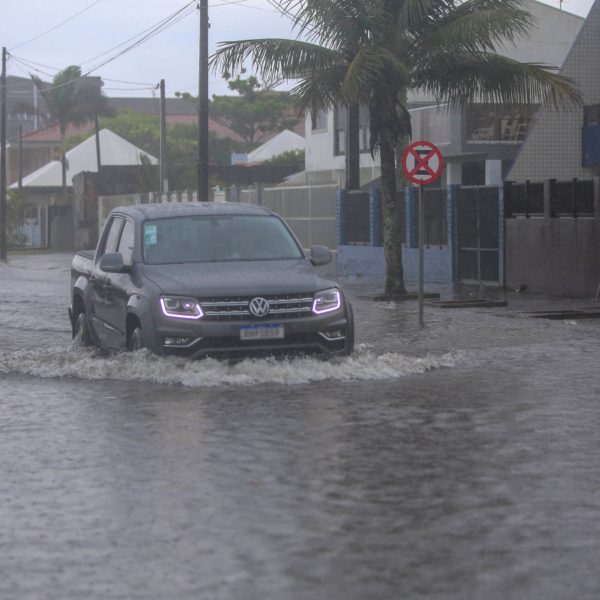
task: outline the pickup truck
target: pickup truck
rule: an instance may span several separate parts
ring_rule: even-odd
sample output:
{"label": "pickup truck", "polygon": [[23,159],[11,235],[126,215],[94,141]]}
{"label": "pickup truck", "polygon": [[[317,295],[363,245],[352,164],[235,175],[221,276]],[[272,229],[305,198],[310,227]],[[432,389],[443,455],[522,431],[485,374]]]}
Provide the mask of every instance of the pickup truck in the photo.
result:
{"label": "pickup truck", "polygon": [[135,350],[146,348],[157,354],[190,357],[316,352],[326,355],[349,355],[354,349],[354,327],[352,307],[339,284],[318,274],[315,267],[331,262],[330,250],[324,246],[313,246],[307,254],[285,221],[264,207],[234,203],[164,203],[115,208],[109,215],[95,251],[79,251],[73,259],[71,271],[71,303],[68,310],[74,339],[82,345],[96,345],[107,350]]}

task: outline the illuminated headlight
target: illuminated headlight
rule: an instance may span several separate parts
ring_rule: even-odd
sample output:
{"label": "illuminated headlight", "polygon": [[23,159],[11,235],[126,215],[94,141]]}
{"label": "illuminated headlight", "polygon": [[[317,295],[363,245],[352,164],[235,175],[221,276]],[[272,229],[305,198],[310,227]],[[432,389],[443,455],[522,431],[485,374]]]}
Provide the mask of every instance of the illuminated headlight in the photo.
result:
{"label": "illuminated headlight", "polygon": [[339,309],[341,305],[341,298],[339,290],[335,288],[316,293],[313,302],[312,311],[317,314],[321,314],[331,312]]}
{"label": "illuminated headlight", "polygon": [[160,303],[163,314],[167,317],[185,319],[199,319],[203,316],[203,312],[198,302],[195,298],[172,296],[162,296],[160,299]]}

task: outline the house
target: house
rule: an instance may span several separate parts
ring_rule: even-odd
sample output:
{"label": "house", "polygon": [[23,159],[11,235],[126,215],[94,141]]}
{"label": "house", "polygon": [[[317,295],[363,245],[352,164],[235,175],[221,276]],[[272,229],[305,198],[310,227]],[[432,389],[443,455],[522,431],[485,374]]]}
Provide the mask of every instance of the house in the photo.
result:
{"label": "house", "polygon": [[[465,183],[470,185],[499,183],[507,175],[532,124],[538,106],[503,106],[482,104],[450,110],[445,106],[438,105],[433,97],[411,92],[408,99],[408,107],[412,116],[413,139],[426,139],[441,147],[446,166],[440,185]],[[562,65],[583,24],[584,19],[535,0],[528,0],[526,6],[536,20],[536,26],[527,38],[499,48],[498,53],[523,62],[538,62],[558,67]],[[311,184],[343,182],[345,170],[344,144],[345,138],[345,109],[339,107],[332,111],[318,111],[306,118],[306,179]],[[369,150],[369,116],[367,107],[361,107],[359,119],[360,127],[360,172],[362,186],[380,176],[379,159],[371,157]]]}
{"label": "house", "polygon": [[235,164],[253,164],[263,162],[271,159],[286,152],[303,151],[305,146],[305,141],[303,137],[287,129],[274,136],[258,147],[246,154],[235,154]]}
{"label": "house", "polygon": [[[38,205],[47,203],[52,195],[60,194],[62,189],[62,166],[60,160],[52,160],[22,179],[22,186],[28,204]],[[141,165],[144,156],[150,164],[157,164],[157,159],[106,128],[99,131],[102,166],[124,166]],[[75,175],[81,172],[97,172],[96,140],[94,135],[66,153],[67,175],[67,187],[72,189],[72,180]],[[17,189],[19,184],[13,183],[9,189]]]}
{"label": "house", "polygon": [[[34,124],[41,124],[44,120],[32,121],[31,127],[24,128],[21,140],[21,149],[19,146],[18,133],[9,140],[7,147],[7,182],[12,183],[17,182],[20,169],[22,177],[29,175],[49,162],[60,158],[62,150],[60,131],[57,124],[33,128]],[[116,114],[128,111],[153,116],[158,120],[160,113],[160,103],[158,99],[152,98],[108,98],[108,105]],[[194,125],[198,123],[196,106],[182,98],[166,98],[166,117],[167,127],[179,124]],[[209,124],[209,131],[222,138],[228,138],[241,143],[244,139],[229,128],[211,118]],[[93,121],[85,124],[76,126],[71,124],[67,126],[66,139],[76,135],[92,133],[94,128]],[[21,155],[19,160],[19,151]]]}
{"label": "house", "polygon": [[575,82],[584,100],[584,107],[561,113],[542,108],[536,116],[530,131],[517,156],[509,175],[510,179],[516,181],[554,179],[562,180],[579,179],[588,179],[600,175],[600,63],[598,59],[600,55],[600,1],[595,1],[583,26],[564,63],[561,73]]}

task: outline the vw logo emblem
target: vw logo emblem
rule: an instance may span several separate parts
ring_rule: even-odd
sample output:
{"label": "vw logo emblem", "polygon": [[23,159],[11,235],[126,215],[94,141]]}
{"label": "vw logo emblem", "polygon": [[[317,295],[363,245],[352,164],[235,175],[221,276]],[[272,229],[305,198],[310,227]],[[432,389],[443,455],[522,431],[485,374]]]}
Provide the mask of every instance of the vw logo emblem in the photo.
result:
{"label": "vw logo emblem", "polygon": [[269,311],[270,306],[268,301],[261,297],[257,297],[252,299],[249,303],[249,310],[251,314],[257,317],[262,317],[267,315]]}

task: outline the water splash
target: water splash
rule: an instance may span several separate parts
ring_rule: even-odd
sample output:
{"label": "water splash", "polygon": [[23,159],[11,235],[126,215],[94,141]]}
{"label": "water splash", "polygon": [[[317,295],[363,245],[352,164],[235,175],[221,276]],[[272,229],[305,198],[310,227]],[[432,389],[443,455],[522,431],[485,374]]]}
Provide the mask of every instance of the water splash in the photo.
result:
{"label": "water splash", "polygon": [[146,349],[133,354],[127,353],[105,356],[100,355],[94,350],[78,348],[69,345],[50,348],[0,351],[0,373],[29,375],[43,378],[68,377],[86,380],[104,380],[133,381],[181,385],[188,387],[211,387],[227,385],[242,386],[271,383],[293,385],[324,381],[383,380],[424,373],[437,368],[451,368],[464,359],[464,353],[458,351],[440,354],[430,354],[418,357],[397,353],[377,354],[367,348],[361,348],[352,356],[329,361],[308,357],[285,359],[261,358],[249,358],[237,363],[208,359],[193,361],[181,358],[155,356]]}

